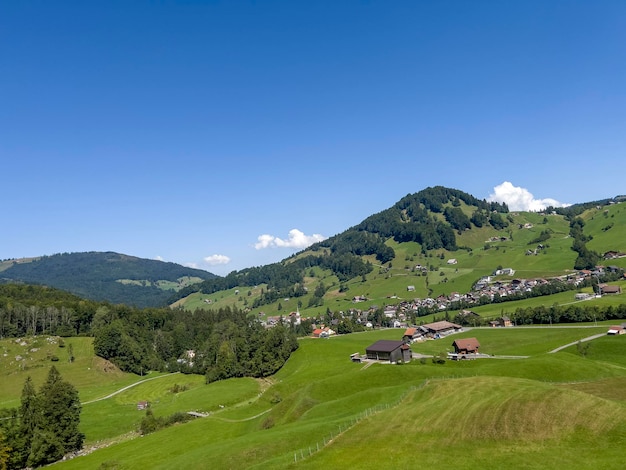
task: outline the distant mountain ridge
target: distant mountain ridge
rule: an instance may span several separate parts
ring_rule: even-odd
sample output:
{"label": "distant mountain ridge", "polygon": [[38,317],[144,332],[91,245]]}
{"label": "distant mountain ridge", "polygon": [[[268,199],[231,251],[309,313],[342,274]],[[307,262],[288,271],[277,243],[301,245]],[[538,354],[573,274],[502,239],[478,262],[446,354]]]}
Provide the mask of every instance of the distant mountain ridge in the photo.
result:
{"label": "distant mountain ridge", "polygon": [[119,303],[141,307],[154,307],[164,305],[173,292],[192,282],[198,282],[216,277],[216,275],[203,270],[186,267],[175,263],[145,259],[113,252],[81,252],[58,254],[25,260],[11,260],[3,262],[0,277],[3,282],[18,282],[45,285],[64,290],[91,300]]}
{"label": "distant mountain ridge", "polygon": [[[620,203],[624,196],[577,204],[562,208],[550,207],[540,213],[510,211],[506,204],[479,199],[459,190],[436,185],[405,196],[390,208],[367,217],[361,223],[276,263],[234,271],[223,278],[202,270],[110,252],[67,253],[38,258],[0,261],[0,282],[19,282],[46,285],[71,292],[87,299],[147,307],[169,304],[193,308],[221,305],[222,300],[232,306],[257,312],[305,309],[349,308],[352,296],[382,299],[385,292],[396,295],[411,286],[417,298],[457,291],[465,292],[481,277],[491,274],[497,266],[510,266],[530,272],[535,276],[562,274],[579,264],[596,262],[603,253],[610,251],[626,252],[626,244],[620,234],[626,223],[626,210]],[[576,226],[578,237],[573,237],[571,222],[581,217]],[[186,301],[195,296],[191,305]]]}

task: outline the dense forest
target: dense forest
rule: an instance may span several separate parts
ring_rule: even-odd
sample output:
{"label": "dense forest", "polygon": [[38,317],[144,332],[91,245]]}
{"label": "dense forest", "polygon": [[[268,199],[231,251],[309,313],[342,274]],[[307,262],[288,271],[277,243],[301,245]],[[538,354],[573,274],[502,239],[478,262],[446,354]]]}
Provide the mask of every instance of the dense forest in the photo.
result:
{"label": "dense forest", "polygon": [[267,330],[257,321],[251,320],[243,311],[228,308],[215,311],[207,310],[197,310],[192,313],[182,311],[133,309],[123,312],[108,309],[97,312],[93,320],[94,348],[96,354],[111,361],[123,370],[139,374],[147,370],[178,371],[207,375],[207,382],[233,377],[263,377],[275,373],[298,347],[295,333],[288,326],[278,325]]}
{"label": "dense forest", "polygon": [[94,335],[94,348],[97,355],[109,360],[125,371],[140,374],[149,370],[194,372],[206,375],[209,381],[237,376],[265,376],[276,372],[298,346],[294,329],[281,325],[267,330],[258,321],[251,319],[242,311],[227,309],[189,312],[167,308],[141,308],[85,300],[60,290],[38,286],[14,284],[0,286],[0,338],[44,334],[65,336]]}

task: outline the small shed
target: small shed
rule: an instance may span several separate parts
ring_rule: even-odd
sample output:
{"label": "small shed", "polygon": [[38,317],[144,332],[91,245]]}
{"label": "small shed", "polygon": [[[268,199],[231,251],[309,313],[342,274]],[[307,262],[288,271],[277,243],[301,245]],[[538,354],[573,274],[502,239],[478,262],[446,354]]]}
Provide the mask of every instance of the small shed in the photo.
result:
{"label": "small shed", "polygon": [[366,348],[366,355],[368,359],[389,361],[393,363],[401,360],[405,362],[409,362],[411,358],[411,351],[409,346],[404,341],[392,340],[380,340]]}

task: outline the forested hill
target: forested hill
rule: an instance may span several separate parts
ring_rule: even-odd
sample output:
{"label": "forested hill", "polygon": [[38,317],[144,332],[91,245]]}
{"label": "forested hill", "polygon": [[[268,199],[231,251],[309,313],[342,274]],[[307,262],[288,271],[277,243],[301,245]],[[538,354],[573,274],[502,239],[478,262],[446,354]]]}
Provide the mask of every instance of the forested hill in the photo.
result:
{"label": "forested hill", "polygon": [[[400,243],[410,241],[420,243],[423,252],[439,249],[454,251],[458,249],[456,234],[473,227],[490,226],[500,231],[509,225],[506,219],[508,208],[505,204],[480,200],[460,190],[436,186],[406,196],[390,208],[369,217],[359,224],[279,263],[234,272],[225,277],[208,280],[202,283],[182,289],[171,297],[172,303],[196,291],[208,294],[240,286],[267,285],[267,290],[257,303],[270,303],[281,297],[296,297],[304,295],[304,280],[307,270],[317,267],[331,271],[342,282],[360,276],[364,276],[373,270],[372,264],[363,257],[375,258],[378,264],[388,263],[395,258],[395,251],[386,243],[390,238]],[[319,292],[320,299],[325,292]]]}
{"label": "forested hill", "polygon": [[83,252],[58,254],[21,262],[17,260],[3,262],[0,266],[5,269],[0,270],[0,279],[4,282],[18,282],[45,285],[61,289],[91,300],[119,303],[141,307],[165,305],[168,298],[177,290],[191,283],[198,282],[217,277],[206,271],[186,267],[173,263],[144,259],[112,252]]}
{"label": "forested hill", "polygon": [[575,269],[591,269],[599,262],[602,254],[609,251],[624,252],[626,248],[617,235],[626,215],[621,213],[618,198],[572,205],[566,208],[549,208],[541,213],[510,211],[506,204],[481,200],[460,190],[436,186],[405,196],[391,207],[368,217],[360,223],[278,263],[245,269],[183,288],[172,296],[171,303],[191,309],[210,303],[233,305],[256,313],[300,311],[308,314],[330,309],[346,309],[352,307],[352,297],[366,298],[374,305],[386,301],[385,295],[396,294],[411,287],[412,296],[423,298],[459,292],[468,292],[481,277],[493,274],[498,266],[512,266],[519,271],[535,277],[562,275]]}

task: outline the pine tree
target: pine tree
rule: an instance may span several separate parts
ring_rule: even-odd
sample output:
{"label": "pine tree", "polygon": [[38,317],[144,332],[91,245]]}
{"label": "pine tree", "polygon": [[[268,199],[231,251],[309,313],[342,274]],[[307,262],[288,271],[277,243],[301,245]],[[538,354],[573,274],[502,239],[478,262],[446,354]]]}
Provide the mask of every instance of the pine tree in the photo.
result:
{"label": "pine tree", "polygon": [[[30,376],[28,376],[24,385],[22,392],[20,410],[20,434],[23,440],[23,445],[24,449],[30,449],[35,433],[38,427],[39,421],[38,413],[39,409],[38,403],[38,399],[34,385]],[[27,454],[22,458],[26,458]]]}
{"label": "pine tree", "polygon": [[7,470],[10,459],[11,453],[11,447],[6,443],[6,439],[1,429],[0,432],[0,470]]}
{"label": "pine tree", "polygon": [[20,418],[19,432],[20,434],[19,449],[13,449],[20,454],[19,460],[29,466],[38,466],[54,462],[62,458],[66,453],[78,450],[82,447],[84,436],[78,429],[81,406],[77,391],[70,383],[63,381],[57,369],[53,366],[50,370],[46,381],[42,386],[38,394],[36,394],[31,378],[27,378],[23,388],[19,412]]}
{"label": "pine tree", "polygon": [[61,376],[56,368],[52,365],[47,379],[40,390],[41,421],[41,429],[45,431],[51,431],[62,443],[65,453],[79,450],[82,446],[84,436],[78,429],[80,417],[81,406],[77,390],[68,382],[62,380]]}

